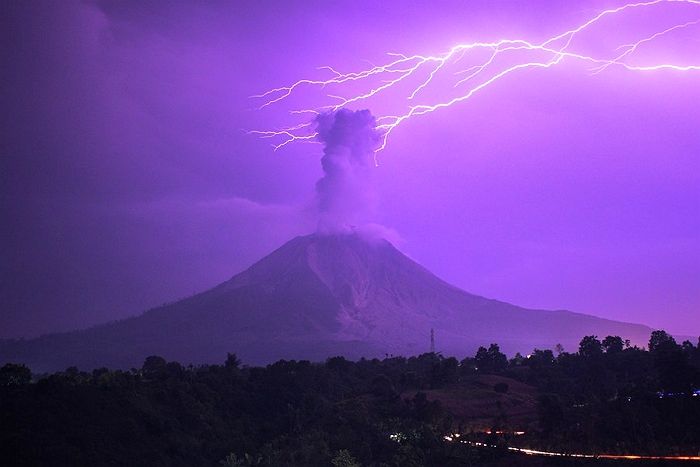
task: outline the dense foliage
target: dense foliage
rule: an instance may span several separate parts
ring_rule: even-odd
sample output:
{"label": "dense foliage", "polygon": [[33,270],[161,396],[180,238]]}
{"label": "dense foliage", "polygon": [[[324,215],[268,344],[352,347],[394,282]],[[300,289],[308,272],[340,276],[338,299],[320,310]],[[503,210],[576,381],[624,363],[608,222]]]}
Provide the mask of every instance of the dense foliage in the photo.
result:
{"label": "dense foliage", "polygon": [[594,336],[587,336],[581,342],[579,350],[576,354],[562,353],[555,358],[551,351],[535,350],[529,358],[519,363],[526,368],[517,369],[518,364],[512,360],[509,371],[517,377],[536,385],[540,392],[538,441],[540,446],[569,451],[678,455],[676,454],[700,455],[700,395],[696,392],[700,385],[700,348],[687,341],[680,345],[664,331],[653,331],[648,351],[626,345],[620,337],[607,337],[602,342]]}
{"label": "dense foliage", "polygon": [[[329,466],[514,465],[513,455],[503,450],[476,448],[465,443],[449,443],[443,438],[461,425],[439,402],[425,395],[437,389],[453,387],[482,374],[496,374],[537,387],[539,406],[535,429],[517,441],[523,445],[579,452],[687,453],[696,455],[700,440],[700,396],[692,396],[700,384],[700,349],[688,341],[680,345],[661,330],[652,335],[648,351],[631,346],[618,337],[585,336],[577,353],[536,350],[528,357],[517,356],[508,361],[495,344],[462,361],[432,353],[414,357],[349,361],[339,356],[317,364],[304,361],[280,361],[264,368],[244,366],[231,354],[222,365],[187,367],[152,355],[141,368],[128,371],[100,369],[87,373],[74,368],[52,375],[34,376],[22,365],[7,364],[0,371],[0,465],[34,465],[263,466],[312,465]],[[518,458],[517,465],[543,465],[544,460]],[[493,393],[506,394],[510,386],[502,381],[494,386]],[[490,441],[496,445],[512,441],[493,435]],[[494,428],[504,420],[494,415]]]}

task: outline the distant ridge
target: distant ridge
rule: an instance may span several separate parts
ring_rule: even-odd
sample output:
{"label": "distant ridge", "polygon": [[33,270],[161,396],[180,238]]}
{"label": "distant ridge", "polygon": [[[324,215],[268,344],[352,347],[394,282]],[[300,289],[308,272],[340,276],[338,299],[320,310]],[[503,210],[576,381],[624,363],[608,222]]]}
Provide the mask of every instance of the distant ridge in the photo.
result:
{"label": "distant ridge", "polygon": [[567,311],[531,310],[468,293],[443,281],[403,254],[386,240],[368,240],[356,232],[330,235],[318,234],[296,237],[233,278],[205,292],[146,312],[139,316],[79,331],[44,336],[29,340],[0,342],[0,362],[25,363],[36,372],[61,370],[71,366],[87,369],[99,367],[139,367],[146,356],[155,354],[184,363],[210,363],[223,361],[227,352],[235,352],[246,364],[264,364],[280,359],[300,359],[321,360],[337,354],[352,358],[418,354],[430,351],[430,329],[434,329],[436,350],[446,355],[472,356],[478,346],[496,342],[508,353],[529,353],[534,348],[552,348],[560,342],[567,351],[575,351],[583,335],[619,335],[638,345],[645,345],[651,332],[648,326],[625,323]]}

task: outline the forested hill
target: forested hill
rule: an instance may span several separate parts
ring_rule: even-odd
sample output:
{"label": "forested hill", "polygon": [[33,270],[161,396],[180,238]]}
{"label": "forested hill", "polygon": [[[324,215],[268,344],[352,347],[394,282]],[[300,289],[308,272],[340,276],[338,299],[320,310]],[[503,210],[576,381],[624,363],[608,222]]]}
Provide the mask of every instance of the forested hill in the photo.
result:
{"label": "forested hill", "polygon": [[700,441],[700,397],[695,395],[700,383],[700,348],[689,341],[679,344],[661,330],[652,335],[648,351],[626,346],[620,337],[584,337],[576,354],[535,350],[530,356],[507,359],[496,344],[480,348],[474,357],[459,360],[433,353],[415,357],[349,361],[339,356],[320,363],[282,360],[265,367],[246,367],[231,353],[222,365],[184,366],[152,355],[141,368],[128,371],[95,370],[87,374],[74,368],[48,375],[34,375],[23,365],[6,364],[0,371],[0,465],[9,466],[119,466],[284,466],[288,465],[359,466],[545,465],[545,460],[497,449],[484,449],[466,442],[450,443],[444,437],[458,432],[464,440],[485,440],[493,444],[587,453],[696,455]]}

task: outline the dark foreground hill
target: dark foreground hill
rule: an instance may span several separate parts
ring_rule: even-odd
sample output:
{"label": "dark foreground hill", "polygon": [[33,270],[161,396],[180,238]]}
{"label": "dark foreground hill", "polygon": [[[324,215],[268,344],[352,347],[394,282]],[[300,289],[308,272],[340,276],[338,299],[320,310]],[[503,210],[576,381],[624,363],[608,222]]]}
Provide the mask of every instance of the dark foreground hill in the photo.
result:
{"label": "dark foreground hill", "polygon": [[[650,338],[650,351],[624,347],[619,338],[603,343],[590,337],[583,340],[578,353],[534,352],[530,358],[507,359],[496,347],[460,361],[433,353],[407,358],[365,359],[354,362],[336,356],[318,364],[305,361],[280,361],[265,367],[241,367],[235,356],[229,355],[224,364],[187,367],[152,356],[139,369],[79,371],[72,369],[36,378],[25,367],[11,364],[0,367],[0,466],[256,466],[260,467],[311,466],[338,467],[577,466],[676,465],[655,461],[594,459],[594,454],[656,456],[698,456],[700,437],[700,348],[689,341],[679,344],[659,330]],[[592,458],[532,456],[505,447],[584,455]]]}
{"label": "dark foreground hill", "polygon": [[217,362],[228,352],[236,352],[244,362],[251,364],[266,363],[280,359],[306,359],[318,361],[335,354],[351,358],[419,354],[430,349],[430,331],[434,328],[437,350],[460,357],[473,353],[478,346],[498,341],[507,353],[529,353],[534,348],[551,348],[559,342],[568,350],[577,348],[582,335],[618,335],[640,345],[646,342],[651,330],[646,326],[624,323],[566,311],[531,310],[468,293],[445,282],[400,252],[385,240],[367,240],[357,234],[327,235],[314,234],[293,239],[245,271],[212,289],[183,300],[148,311],[137,317],[74,332],[49,335],[30,340],[6,341],[0,344],[0,362],[13,361],[27,364],[35,371],[52,371],[74,366],[84,369],[100,367],[136,367],[150,354],[187,363]]}

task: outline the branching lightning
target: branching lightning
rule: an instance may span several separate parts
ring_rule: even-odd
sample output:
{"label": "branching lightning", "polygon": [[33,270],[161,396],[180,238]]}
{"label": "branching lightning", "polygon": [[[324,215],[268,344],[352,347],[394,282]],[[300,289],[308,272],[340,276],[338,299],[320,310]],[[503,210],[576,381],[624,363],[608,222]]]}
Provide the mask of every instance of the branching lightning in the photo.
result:
{"label": "branching lightning", "polygon": [[[602,11],[584,23],[539,43],[535,43],[522,39],[502,39],[497,41],[457,44],[445,52],[435,55],[409,55],[389,53],[389,62],[358,71],[343,73],[328,65],[318,68],[333,75],[326,79],[302,79],[290,85],[272,89],[252,97],[260,101],[260,110],[279,103],[306,86],[347,90],[350,85],[365,88],[347,97],[328,94],[333,103],[316,108],[295,110],[292,114],[316,114],[326,111],[334,111],[370,99],[391,89],[407,86],[403,109],[394,115],[377,116],[377,129],[383,134],[379,151],[385,148],[390,134],[406,120],[467,101],[475,94],[503,78],[521,70],[538,68],[545,69],[558,65],[567,59],[588,63],[592,74],[601,73],[613,66],[633,72],[646,72],[663,70],[686,71],[700,71],[700,64],[655,63],[644,65],[634,65],[628,61],[644,45],[685,28],[700,27],[700,8],[697,19],[673,25],[630,43],[621,45],[612,51],[609,57],[597,57],[573,51],[573,40],[592,25],[633,9],[650,8],[663,3],[700,6],[700,0],[650,0],[625,5]],[[275,150],[296,142],[314,142],[316,138],[314,121],[307,121],[297,125],[275,130],[248,131],[261,137],[273,139]],[[427,103],[412,104],[434,86],[439,78],[457,92],[455,96]],[[475,64],[456,71],[450,71],[468,58],[475,60]],[[485,57],[479,55],[480,50],[486,52]]]}

